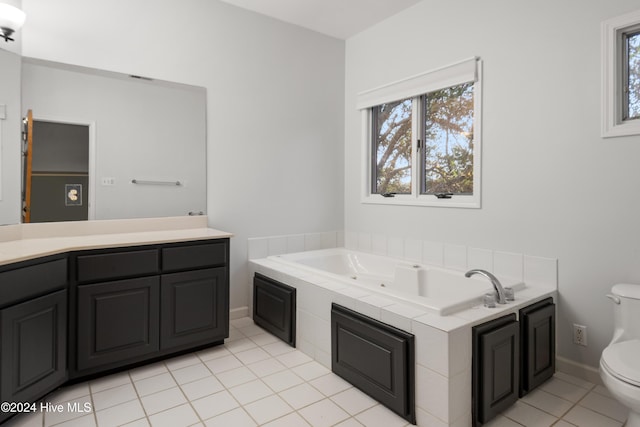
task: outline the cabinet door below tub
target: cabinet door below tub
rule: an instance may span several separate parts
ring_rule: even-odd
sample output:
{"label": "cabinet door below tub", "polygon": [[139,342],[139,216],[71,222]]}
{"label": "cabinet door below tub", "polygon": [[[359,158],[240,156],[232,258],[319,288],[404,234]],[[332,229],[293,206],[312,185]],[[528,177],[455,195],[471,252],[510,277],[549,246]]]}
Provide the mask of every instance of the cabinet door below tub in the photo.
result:
{"label": "cabinet door below tub", "polygon": [[522,397],[553,376],[555,369],[555,305],[551,297],[520,310],[521,342],[521,385],[520,396]]}
{"label": "cabinet door below tub", "polygon": [[474,327],[472,331],[473,341],[472,379],[473,409],[473,426],[484,424],[517,401],[519,394],[519,327],[515,313]]}
{"label": "cabinet door below tub", "polygon": [[295,348],[296,328],[296,289],[256,273],[254,277],[253,298],[253,319],[256,324]]}

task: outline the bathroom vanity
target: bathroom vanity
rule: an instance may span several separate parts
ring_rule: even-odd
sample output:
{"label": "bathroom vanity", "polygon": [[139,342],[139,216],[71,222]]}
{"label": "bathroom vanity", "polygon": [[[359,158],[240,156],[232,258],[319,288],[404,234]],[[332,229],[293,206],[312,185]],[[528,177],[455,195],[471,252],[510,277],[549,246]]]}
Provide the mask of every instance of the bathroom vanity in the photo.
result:
{"label": "bathroom vanity", "polygon": [[[66,382],[97,375],[197,348],[222,343],[229,331],[229,239],[232,234],[206,228],[206,216],[193,219],[158,219],[143,223],[138,220],[96,222],[78,225],[85,232],[71,236],[40,227],[40,238],[31,238],[32,229],[20,230],[31,237],[0,241],[0,399],[4,402],[32,402]],[[60,223],[51,226],[58,229],[74,226]],[[134,231],[137,224],[146,231]]]}

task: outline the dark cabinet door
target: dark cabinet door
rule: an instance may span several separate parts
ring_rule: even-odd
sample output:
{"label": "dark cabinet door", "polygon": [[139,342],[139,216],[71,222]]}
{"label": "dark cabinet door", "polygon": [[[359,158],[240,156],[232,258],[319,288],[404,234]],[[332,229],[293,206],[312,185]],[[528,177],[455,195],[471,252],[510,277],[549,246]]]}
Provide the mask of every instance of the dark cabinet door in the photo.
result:
{"label": "dark cabinet door", "polygon": [[253,300],[253,319],[256,324],[291,345],[295,347],[296,325],[296,289],[287,285],[280,283],[259,274],[254,275]]}
{"label": "dark cabinet door", "polygon": [[473,419],[474,425],[482,424],[490,420],[517,401],[519,394],[519,326],[514,313],[473,328],[473,372],[472,376],[473,410]]}
{"label": "dark cabinet door", "polygon": [[0,310],[1,332],[1,400],[7,402],[27,402],[35,400],[63,383],[66,379],[66,357],[67,291],[63,290]]}
{"label": "dark cabinet door", "polygon": [[77,367],[79,371],[100,367],[106,369],[118,367],[159,350],[159,276],[150,277],[78,286],[77,299],[78,316],[77,321]]}
{"label": "dark cabinet door", "polygon": [[161,349],[165,349],[211,343],[222,340],[228,336],[228,292],[226,268],[212,268],[187,272],[162,275],[161,280]]}
{"label": "dark cabinet door", "polygon": [[552,377],[555,371],[555,305],[550,298],[520,310],[521,340],[521,385],[520,396],[524,396],[548,379]]}
{"label": "dark cabinet door", "polygon": [[332,371],[375,399],[414,425],[416,421],[415,404],[415,379],[414,336],[408,333],[334,303],[331,312]]}

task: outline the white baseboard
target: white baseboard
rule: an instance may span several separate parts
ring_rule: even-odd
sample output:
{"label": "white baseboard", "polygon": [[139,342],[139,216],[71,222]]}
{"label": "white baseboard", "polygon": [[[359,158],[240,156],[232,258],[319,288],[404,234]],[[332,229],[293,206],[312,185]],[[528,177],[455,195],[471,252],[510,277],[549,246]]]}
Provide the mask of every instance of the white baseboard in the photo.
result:
{"label": "white baseboard", "polygon": [[602,381],[600,377],[598,368],[583,364],[558,356],[556,358],[556,370],[580,378],[598,385],[602,385]]}
{"label": "white baseboard", "polygon": [[249,310],[248,306],[244,306],[244,307],[235,308],[230,310],[230,320],[239,319],[239,318],[248,317],[249,315]]}

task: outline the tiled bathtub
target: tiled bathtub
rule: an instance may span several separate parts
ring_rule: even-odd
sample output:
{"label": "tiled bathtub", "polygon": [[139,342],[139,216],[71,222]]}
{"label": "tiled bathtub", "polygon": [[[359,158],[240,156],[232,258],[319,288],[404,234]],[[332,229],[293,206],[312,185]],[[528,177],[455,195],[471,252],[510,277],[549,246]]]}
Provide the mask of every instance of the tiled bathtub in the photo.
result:
{"label": "tiled bathtub", "polygon": [[[556,294],[556,283],[552,274],[548,282],[537,280],[541,275],[534,272],[526,288],[516,293],[516,301],[493,309],[478,305],[460,310],[450,315],[439,315],[428,309],[362,288],[306,268],[298,268],[267,257],[250,261],[251,276],[256,272],[293,287],[297,289],[297,318],[296,341],[298,349],[331,369],[331,338],[330,317],[331,303],[336,303],[416,335],[416,409],[418,426],[471,426],[471,330],[473,326],[518,310],[526,305]],[[532,257],[529,261],[533,265],[543,263],[542,269],[547,273],[552,260]]]}

